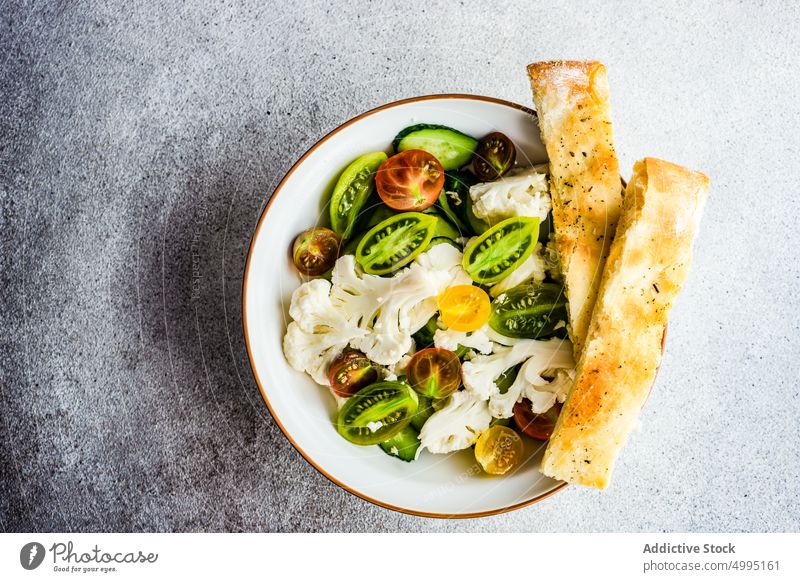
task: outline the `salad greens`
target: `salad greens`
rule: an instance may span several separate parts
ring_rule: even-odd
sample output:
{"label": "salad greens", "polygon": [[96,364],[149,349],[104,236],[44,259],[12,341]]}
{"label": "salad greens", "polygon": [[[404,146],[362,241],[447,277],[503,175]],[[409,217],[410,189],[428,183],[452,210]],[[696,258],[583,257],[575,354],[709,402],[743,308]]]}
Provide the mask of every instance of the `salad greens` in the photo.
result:
{"label": "salad greens", "polygon": [[[512,206],[500,207],[512,217],[490,225],[475,216],[472,208],[480,189],[470,190],[481,182],[500,180],[515,164],[516,151],[512,140],[496,131],[480,140],[447,126],[425,123],[403,128],[392,141],[393,157],[379,151],[362,154],[343,169],[330,196],[330,229],[319,225],[300,234],[293,248],[293,259],[299,271],[310,279],[294,292],[283,350],[292,367],[308,372],[319,383],[326,382],[341,403],[335,424],[339,435],[358,446],[378,445],[388,455],[410,463],[427,447],[431,452],[448,452],[472,445],[481,433],[486,444],[499,428],[542,434],[516,424],[510,407],[530,408],[529,397],[541,409],[558,400],[574,363],[568,345],[562,349],[567,307],[561,283],[553,279],[552,221],[524,215]],[[490,302],[485,290],[499,282],[506,289]],[[512,171],[518,189],[523,179]],[[542,175],[531,170],[541,185]],[[542,377],[553,371],[554,380]]]}

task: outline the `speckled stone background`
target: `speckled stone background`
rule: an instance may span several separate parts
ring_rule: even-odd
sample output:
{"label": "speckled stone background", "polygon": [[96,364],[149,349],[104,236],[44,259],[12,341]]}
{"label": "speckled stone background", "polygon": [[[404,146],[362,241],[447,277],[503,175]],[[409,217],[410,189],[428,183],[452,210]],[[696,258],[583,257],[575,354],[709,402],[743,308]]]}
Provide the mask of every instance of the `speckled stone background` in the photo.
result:
{"label": "speckled stone background", "polygon": [[[403,2],[118,1],[0,2],[0,281],[0,526],[3,530],[456,531],[798,531],[800,527],[800,408],[799,191],[798,7],[790,2],[669,2],[644,9],[636,2],[481,3],[407,0]],[[242,336],[240,301],[244,259],[253,227],[272,190],[297,157],[328,131],[362,111],[399,98],[438,92],[469,92],[531,103],[524,66],[535,59],[599,57],[609,68],[618,149],[627,174],[637,156],[656,155],[706,171],[713,183],[691,278],[673,313],[665,362],[638,434],[633,435],[607,493],[571,488],[533,507],[485,520],[437,521],[400,515],[370,505],[334,486],[302,460],[274,424],[251,377]]]}

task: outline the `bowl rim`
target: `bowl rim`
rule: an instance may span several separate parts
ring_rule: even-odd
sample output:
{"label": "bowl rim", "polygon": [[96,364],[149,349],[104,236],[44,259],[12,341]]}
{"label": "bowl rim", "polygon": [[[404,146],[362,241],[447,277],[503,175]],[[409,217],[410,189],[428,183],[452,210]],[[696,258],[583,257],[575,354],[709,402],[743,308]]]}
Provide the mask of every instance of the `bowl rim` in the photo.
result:
{"label": "bowl rim", "polygon": [[375,505],[398,512],[419,517],[446,519],[464,519],[484,517],[502,514],[535,504],[561,491],[570,484],[562,482],[551,490],[525,501],[491,510],[456,514],[419,511],[389,504],[369,496],[336,479],[317,463],[299,446],[286,429],[272,408],[263,385],[254,364],[247,321],[247,290],[254,242],[258,237],[265,222],[269,209],[287,181],[308,157],[332,137],[353,124],[382,111],[412,103],[437,100],[452,100],[456,99],[471,100],[506,106],[536,117],[536,112],[528,107],[503,99],[481,95],[454,93],[441,93],[408,98],[395,101],[373,108],[346,121],[325,135],[309,148],[291,167],[277,185],[261,213],[249,243],[242,283],[242,317],[243,331],[250,369],[265,403],[273,419],[283,434],[306,462],[333,483],[351,494]]}

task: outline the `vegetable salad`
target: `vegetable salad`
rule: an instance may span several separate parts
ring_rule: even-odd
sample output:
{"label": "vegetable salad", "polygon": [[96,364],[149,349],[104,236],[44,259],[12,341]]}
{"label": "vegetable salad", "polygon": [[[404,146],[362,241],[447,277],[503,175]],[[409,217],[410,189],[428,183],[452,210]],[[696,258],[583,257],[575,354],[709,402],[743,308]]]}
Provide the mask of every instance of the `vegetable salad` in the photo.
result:
{"label": "vegetable salad", "polygon": [[356,446],[378,445],[387,454],[410,463],[425,451],[438,454],[474,447],[474,455],[487,474],[500,475],[511,472],[523,462],[523,439],[548,440],[574,375],[573,351],[566,334],[567,306],[552,238],[547,166],[517,168],[514,142],[498,131],[479,139],[443,125],[419,124],[403,129],[391,143],[392,156],[376,151],[359,156],[343,169],[330,196],[330,225],[313,227],[297,235],[292,251],[296,270],[307,279],[293,293],[289,310],[291,318],[283,341],[288,364],[330,389],[340,407],[335,424],[338,433]]}

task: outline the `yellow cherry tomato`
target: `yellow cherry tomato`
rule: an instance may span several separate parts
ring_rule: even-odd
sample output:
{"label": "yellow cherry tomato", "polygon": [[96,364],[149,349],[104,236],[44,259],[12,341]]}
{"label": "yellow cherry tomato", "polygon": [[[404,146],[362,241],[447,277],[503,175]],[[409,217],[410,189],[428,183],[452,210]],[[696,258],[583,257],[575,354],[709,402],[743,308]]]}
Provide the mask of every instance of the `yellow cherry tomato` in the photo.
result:
{"label": "yellow cherry tomato", "polygon": [[485,472],[494,475],[504,475],[521,464],[524,452],[524,447],[521,437],[513,430],[503,425],[494,425],[480,434],[476,442],[474,451],[476,459],[482,467]]}
{"label": "yellow cherry tomato", "polygon": [[447,289],[438,296],[438,305],[442,321],[446,327],[458,331],[469,332],[477,330],[483,326],[489,319],[491,312],[491,303],[488,294],[480,288],[472,285],[457,285]]}

